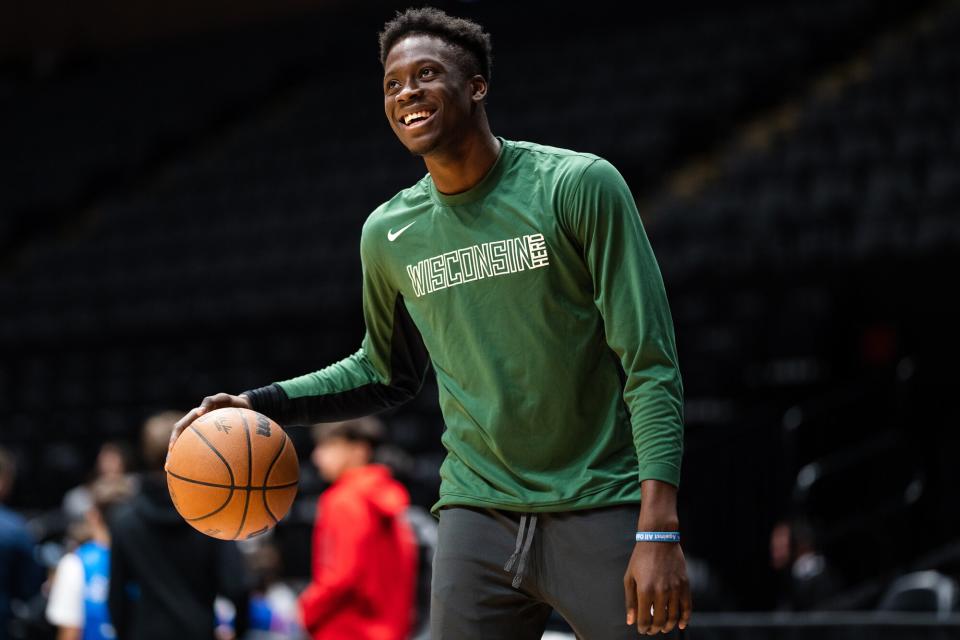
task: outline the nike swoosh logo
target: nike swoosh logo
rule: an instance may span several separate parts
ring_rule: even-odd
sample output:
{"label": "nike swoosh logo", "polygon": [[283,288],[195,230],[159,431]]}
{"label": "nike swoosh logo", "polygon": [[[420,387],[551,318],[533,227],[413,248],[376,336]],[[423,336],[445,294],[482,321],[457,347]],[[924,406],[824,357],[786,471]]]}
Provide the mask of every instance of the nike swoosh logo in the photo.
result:
{"label": "nike swoosh logo", "polygon": [[415,224],[416,220],[415,220],[401,228],[395,232],[388,230],[387,238],[391,242],[395,241],[401,234],[414,224]]}

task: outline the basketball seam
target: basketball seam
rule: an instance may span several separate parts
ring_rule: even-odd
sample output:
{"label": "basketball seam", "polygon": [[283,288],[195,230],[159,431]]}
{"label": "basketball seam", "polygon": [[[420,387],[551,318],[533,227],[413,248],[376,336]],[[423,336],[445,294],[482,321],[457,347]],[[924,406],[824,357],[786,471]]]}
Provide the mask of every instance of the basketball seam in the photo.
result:
{"label": "basketball seam", "polygon": [[[233,496],[235,491],[234,487],[221,486],[218,488],[228,488],[229,492],[228,496],[222,504],[214,510],[206,514],[190,518],[184,516],[184,520],[188,522],[194,522],[208,518],[218,513],[228,506]],[[188,479],[171,472],[166,472],[171,476],[182,481],[191,482],[198,484],[205,484]]]}
{"label": "basketball seam", "polygon": [[217,455],[226,467],[230,478],[230,483],[231,487],[235,486],[236,484],[235,478],[229,463],[224,457],[208,439],[195,427],[191,424],[189,428]]}
{"label": "basketball seam", "polygon": [[[203,515],[187,519],[184,515],[184,520],[188,522],[195,522],[212,516],[221,511],[229,505],[236,489],[234,476],[231,468],[228,462],[224,457],[208,439],[195,427],[191,424],[189,427],[220,459],[224,464],[230,477],[230,485],[221,488],[229,488],[229,494],[223,503],[217,508],[211,512]],[[167,470],[167,474],[184,481],[200,484],[208,484],[182,477],[175,473]]]}
{"label": "basketball seam", "polygon": [[[263,483],[264,487],[266,487],[272,470],[283,451],[285,447],[287,438],[284,432],[280,447],[279,447],[264,476]],[[262,491],[262,498],[265,510],[274,523],[279,523],[278,519],[269,507],[266,490]]]}
{"label": "basketball seam", "polygon": [[167,471],[168,474],[179,480],[190,483],[215,488],[256,491],[280,489],[286,489],[298,485],[298,481],[277,485],[264,486],[254,485],[247,486],[239,485],[233,485],[208,482],[185,477],[173,472]]}
{"label": "basketball seam", "polygon": [[[248,447],[247,455],[248,463],[247,484],[250,485],[252,478],[252,443],[248,424],[244,412],[237,408],[237,411],[242,421]],[[233,538],[236,539],[240,534],[243,529],[249,508],[250,496],[250,491],[245,491],[244,507],[239,526]]]}

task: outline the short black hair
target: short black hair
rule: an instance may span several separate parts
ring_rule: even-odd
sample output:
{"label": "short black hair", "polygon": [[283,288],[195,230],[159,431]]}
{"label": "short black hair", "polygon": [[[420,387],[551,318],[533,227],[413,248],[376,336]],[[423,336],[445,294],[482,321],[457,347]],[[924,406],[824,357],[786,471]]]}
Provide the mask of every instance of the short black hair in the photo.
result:
{"label": "short black hair", "polygon": [[381,64],[384,65],[389,52],[399,40],[409,35],[422,34],[435,36],[457,47],[467,55],[460,56],[460,63],[469,75],[479,74],[490,82],[492,63],[492,51],[490,35],[478,24],[470,20],[451,16],[441,10],[431,7],[409,8],[402,13],[398,11],[395,17],[384,25],[384,29],[379,33],[380,56]]}

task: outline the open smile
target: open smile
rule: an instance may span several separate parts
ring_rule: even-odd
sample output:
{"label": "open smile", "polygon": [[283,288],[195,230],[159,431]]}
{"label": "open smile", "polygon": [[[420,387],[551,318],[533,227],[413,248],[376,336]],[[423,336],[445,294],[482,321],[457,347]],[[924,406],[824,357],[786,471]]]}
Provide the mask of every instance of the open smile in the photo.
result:
{"label": "open smile", "polygon": [[422,126],[431,120],[436,112],[436,109],[422,109],[403,115],[399,120],[400,124],[407,128],[414,128]]}

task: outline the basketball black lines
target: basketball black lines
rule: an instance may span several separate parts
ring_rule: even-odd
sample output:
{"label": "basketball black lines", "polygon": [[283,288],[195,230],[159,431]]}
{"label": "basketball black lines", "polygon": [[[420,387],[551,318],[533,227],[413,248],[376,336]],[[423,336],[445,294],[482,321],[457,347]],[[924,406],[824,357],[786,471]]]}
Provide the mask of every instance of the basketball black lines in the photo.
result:
{"label": "basketball black lines", "polygon": [[[252,462],[252,445],[250,437],[250,432],[246,417],[243,412],[238,409],[236,410],[243,424],[244,431],[247,444],[247,484],[251,484],[253,471]],[[245,492],[243,512],[237,531],[232,538],[237,538],[242,530],[246,520],[249,507],[250,495],[250,491]]]}
{"label": "basketball black lines", "polygon": [[[270,474],[275,464],[285,448],[287,438],[284,433],[281,444],[269,465],[264,476],[264,485],[269,480]],[[262,496],[264,507],[267,513],[274,523],[278,523],[279,521],[273,513],[268,504],[266,491],[263,491]],[[291,484],[297,484],[296,482]]]}
{"label": "basketball black lines", "polygon": [[[228,506],[232,499],[235,489],[235,478],[232,469],[227,461],[224,457],[208,439],[197,429],[191,423],[190,428],[213,452],[224,464],[228,472],[230,480],[229,491],[228,495],[224,502],[217,508],[209,513],[197,517],[186,519],[188,521],[196,521],[208,518],[218,513]],[[177,476],[168,471],[169,475]]]}
{"label": "basketball black lines", "polygon": [[167,474],[179,480],[190,483],[209,487],[249,491],[264,491],[284,489],[298,485],[298,481],[289,482],[284,484],[274,485],[236,485],[203,481],[186,477],[171,471],[167,471]]}
{"label": "basketball black lines", "polygon": [[[247,444],[246,451],[248,473],[244,484],[240,484],[238,478],[227,459],[207,437],[192,423],[189,428],[217,457],[223,464],[227,471],[229,479],[227,483],[194,479],[167,469],[166,474],[170,477],[185,483],[218,489],[227,489],[228,493],[224,501],[212,511],[185,520],[192,523],[212,517],[229,507],[237,491],[244,491],[244,505],[239,525],[232,537],[237,540],[246,524],[250,508],[250,491],[261,491],[264,510],[275,525],[280,520],[270,507],[267,492],[288,489],[298,486],[299,480],[268,486],[270,476],[284,452],[289,438],[280,430],[281,442],[271,459],[260,484],[253,484],[253,446],[250,426],[243,412],[237,408],[244,429],[244,438]],[[248,538],[264,533],[269,527],[249,533]],[[219,529],[215,530],[211,529],[206,532],[211,535],[220,533]],[[221,433],[229,434],[229,432],[218,428]]]}

